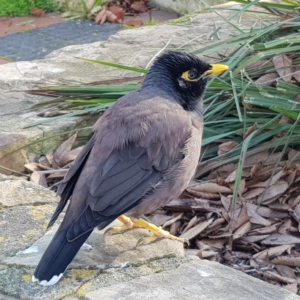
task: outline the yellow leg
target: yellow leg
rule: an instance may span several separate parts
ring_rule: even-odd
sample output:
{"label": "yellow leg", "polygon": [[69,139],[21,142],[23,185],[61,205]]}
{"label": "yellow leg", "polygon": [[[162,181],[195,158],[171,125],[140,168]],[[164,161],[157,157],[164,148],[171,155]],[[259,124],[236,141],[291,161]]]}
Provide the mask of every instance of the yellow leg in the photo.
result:
{"label": "yellow leg", "polygon": [[123,226],[115,227],[108,228],[104,233],[104,235],[109,234],[111,235],[115,234],[120,233],[129,229],[139,227],[141,226],[136,225],[130,218],[125,216],[126,215],[122,215],[116,219],[118,219],[118,220],[124,224]]}
{"label": "yellow leg", "polygon": [[117,219],[120,221],[125,225],[118,227],[112,227],[106,230],[104,234],[104,235],[108,234],[112,235],[115,234],[120,233],[129,229],[134,228],[143,228],[149,230],[152,234],[151,236],[139,239],[136,246],[142,245],[144,244],[148,244],[158,239],[165,238],[166,238],[178,241],[183,243],[188,242],[187,240],[180,238],[170,234],[168,231],[162,229],[162,228],[148,222],[141,218],[136,220],[132,220],[124,215],[122,215]]}
{"label": "yellow leg", "polygon": [[171,234],[167,231],[162,229],[161,227],[157,227],[156,225],[149,223],[143,219],[139,219],[133,221],[135,225],[137,225],[148,230],[152,233],[153,233],[150,237],[142,238],[138,241],[137,246],[144,244],[148,244],[158,239],[162,238],[166,238],[178,241],[183,243],[188,241],[185,241],[187,240],[175,236]]}

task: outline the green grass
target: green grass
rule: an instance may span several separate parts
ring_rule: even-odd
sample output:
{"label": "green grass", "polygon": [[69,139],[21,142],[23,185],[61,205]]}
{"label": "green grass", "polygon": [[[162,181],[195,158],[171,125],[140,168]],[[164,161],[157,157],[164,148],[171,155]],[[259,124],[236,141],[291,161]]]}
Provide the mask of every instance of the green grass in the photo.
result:
{"label": "green grass", "polygon": [[149,20],[149,21],[144,23],[144,26],[153,26],[158,24],[158,20],[157,20],[153,18],[154,19]]}
{"label": "green grass", "polygon": [[30,9],[34,7],[40,8],[48,12],[56,11],[60,8],[56,0],[1,0],[0,3],[0,16],[25,16],[30,14]]}

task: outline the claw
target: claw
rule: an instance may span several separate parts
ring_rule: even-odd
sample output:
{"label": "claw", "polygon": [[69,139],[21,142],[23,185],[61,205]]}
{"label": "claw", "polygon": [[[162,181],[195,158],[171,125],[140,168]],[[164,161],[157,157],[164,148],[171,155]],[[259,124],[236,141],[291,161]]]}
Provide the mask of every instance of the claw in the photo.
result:
{"label": "claw", "polygon": [[122,216],[118,217],[118,220],[124,224],[124,225],[117,227],[111,227],[107,229],[104,233],[104,236],[108,234],[108,235],[112,235],[124,232],[125,231],[134,228],[139,227],[141,226],[136,225],[132,220],[124,215],[120,215]]}
{"label": "claw", "polygon": [[117,227],[111,227],[104,231],[106,232],[103,233],[104,237],[106,235],[109,235],[107,236],[118,234],[123,232],[129,229],[131,229],[126,226],[121,226]]}
{"label": "claw", "polygon": [[137,247],[144,245],[147,245],[153,242],[159,238],[154,234],[148,237],[141,238],[137,241],[136,246]]}

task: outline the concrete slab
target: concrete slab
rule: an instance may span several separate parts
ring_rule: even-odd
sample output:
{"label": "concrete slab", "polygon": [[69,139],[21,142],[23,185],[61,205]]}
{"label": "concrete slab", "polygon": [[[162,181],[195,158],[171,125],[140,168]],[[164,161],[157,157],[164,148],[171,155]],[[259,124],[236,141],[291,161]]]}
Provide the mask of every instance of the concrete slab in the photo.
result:
{"label": "concrete slab", "polygon": [[[63,299],[68,300],[83,300],[86,293],[92,290],[97,289],[132,280],[139,277],[166,271],[171,270],[190,260],[189,258],[165,258],[148,262],[137,267],[131,266],[123,268],[113,268],[105,270],[71,269],[66,271],[62,280],[57,284],[53,286],[45,287],[39,285],[31,282],[31,277],[34,270],[33,268],[0,265],[0,293],[19,299],[42,300],[59,300]],[[106,299],[101,297],[99,299]]]}
{"label": "concrete slab", "polygon": [[199,259],[195,257],[193,261],[181,265],[176,269],[158,274],[154,274],[129,281],[130,282],[122,283],[90,292],[85,295],[85,299],[92,300],[104,299],[107,300],[138,300],[142,299],[147,300],[172,300],[176,299],[187,300],[193,299],[202,300],[222,299],[223,300],[299,300],[298,296],[293,294],[278,287],[270,285],[264,282],[240,272],[214,262]]}
{"label": "concrete slab", "polygon": [[37,185],[33,182],[26,181],[22,178],[13,176],[8,177],[0,174],[0,192],[1,190],[0,199],[0,206],[10,207],[14,206],[23,205],[33,205],[51,203],[58,203],[59,199],[52,190],[46,189],[41,186]]}
{"label": "concrete slab", "polygon": [[[164,239],[148,245],[144,245],[136,248],[136,244],[139,239],[150,235],[146,229],[133,229],[120,234],[109,236],[102,236],[106,229],[100,231],[94,230],[92,234],[71,263],[69,268],[80,268],[105,269],[113,267],[124,267],[130,265],[135,265],[142,264],[154,259],[160,259],[166,257],[184,257],[184,252],[183,245],[175,241]],[[40,259],[46,248],[52,239],[56,231],[58,226],[53,226],[46,234],[27,249],[16,254],[15,256],[3,258],[2,262],[9,265],[14,265],[32,267],[36,267]],[[116,220],[111,226],[118,226],[123,225]]]}

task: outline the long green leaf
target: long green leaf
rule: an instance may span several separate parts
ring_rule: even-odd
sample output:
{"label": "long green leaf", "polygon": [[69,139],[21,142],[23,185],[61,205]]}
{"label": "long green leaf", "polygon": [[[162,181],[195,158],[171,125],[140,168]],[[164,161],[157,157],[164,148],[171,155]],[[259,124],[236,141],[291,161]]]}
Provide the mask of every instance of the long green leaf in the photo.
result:
{"label": "long green leaf", "polygon": [[84,58],[76,57],[76,58],[81,60],[98,64],[104,65],[121,69],[125,70],[130,71],[141,73],[146,73],[149,72],[145,69],[134,67],[125,66],[120,64],[105,62],[107,61],[95,60]]}

